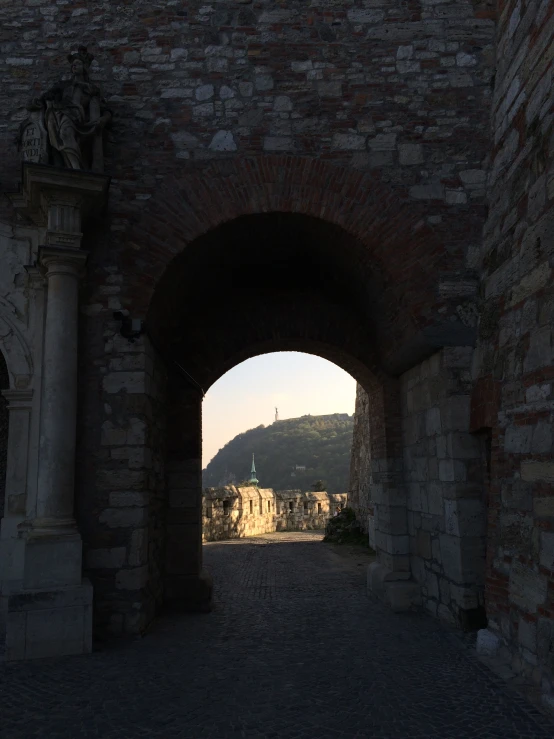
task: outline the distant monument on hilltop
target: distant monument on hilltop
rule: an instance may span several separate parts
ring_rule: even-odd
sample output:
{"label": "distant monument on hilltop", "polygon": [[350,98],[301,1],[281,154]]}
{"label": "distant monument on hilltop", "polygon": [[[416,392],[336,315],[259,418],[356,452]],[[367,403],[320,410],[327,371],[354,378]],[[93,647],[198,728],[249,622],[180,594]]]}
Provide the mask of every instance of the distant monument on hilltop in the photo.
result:
{"label": "distant monument on hilltop", "polygon": [[275,422],[277,422],[279,420],[278,409],[279,408],[275,407]]}
{"label": "distant monument on hilltop", "polygon": [[258,486],[259,482],[256,475],[256,470],[255,466],[254,453],[252,456],[252,460],[251,475],[249,481],[250,485]]}

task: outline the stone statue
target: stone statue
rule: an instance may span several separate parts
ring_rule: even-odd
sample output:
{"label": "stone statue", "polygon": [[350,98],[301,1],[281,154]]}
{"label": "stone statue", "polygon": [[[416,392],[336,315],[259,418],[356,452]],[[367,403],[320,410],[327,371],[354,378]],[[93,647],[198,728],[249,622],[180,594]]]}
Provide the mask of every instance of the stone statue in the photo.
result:
{"label": "stone statue", "polygon": [[20,128],[19,145],[24,160],[63,166],[72,169],[103,171],[103,147],[102,136],[104,128],[111,118],[111,112],[104,107],[99,87],[89,81],[89,68],[94,57],[88,53],[86,47],[81,46],[76,53],[69,54],[67,58],[71,65],[71,79],[59,82],[28,105],[29,115]]}

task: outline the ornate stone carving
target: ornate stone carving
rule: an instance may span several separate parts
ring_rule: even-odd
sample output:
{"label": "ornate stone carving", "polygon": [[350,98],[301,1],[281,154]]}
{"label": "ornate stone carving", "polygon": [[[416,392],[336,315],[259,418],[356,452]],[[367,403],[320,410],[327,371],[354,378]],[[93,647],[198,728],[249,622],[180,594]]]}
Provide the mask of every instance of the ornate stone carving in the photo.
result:
{"label": "ornate stone carving", "polygon": [[24,161],[49,164],[80,170],[103,171],[103,130],[111,118],[111,112],[105,108],[99,86],[89,81],[89,68],[94,57],[88,53],[86,47],[80,46],[77,52],[69,54],[67,58],[71,65],[71,78],[60,81],[28,105],[29,116],[21,125],[18,144]]}
{"label": "ornate stone carving", "polygon": [[49,157],[48,146],[48,135],[44,125],[42,109],[32,103],[28,107],[29,113],[29,117],[25,120],[20,129],[19,146],[22,156],[23,161],[48,164]]}

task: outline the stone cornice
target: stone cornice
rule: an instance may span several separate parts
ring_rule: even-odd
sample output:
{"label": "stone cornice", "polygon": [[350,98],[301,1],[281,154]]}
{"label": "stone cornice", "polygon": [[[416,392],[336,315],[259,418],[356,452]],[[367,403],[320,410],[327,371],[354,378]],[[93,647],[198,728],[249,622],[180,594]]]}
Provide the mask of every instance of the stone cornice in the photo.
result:
{"label": "stone cornice", "polygon": [[0,392],[9,403],[8,407],[10,410],[17,409],[23,409],[30,408],[34,392],[33,389],[7,389]]}
{"label": "stone cornice", "polygon": [[76,207],[84,218],[103,207],[107,199],[110,177],[103,174],[26,162],[22,166],[22,184],[20,193],[9,195],[14,207],[39,226],[47,226],[52,205]]}

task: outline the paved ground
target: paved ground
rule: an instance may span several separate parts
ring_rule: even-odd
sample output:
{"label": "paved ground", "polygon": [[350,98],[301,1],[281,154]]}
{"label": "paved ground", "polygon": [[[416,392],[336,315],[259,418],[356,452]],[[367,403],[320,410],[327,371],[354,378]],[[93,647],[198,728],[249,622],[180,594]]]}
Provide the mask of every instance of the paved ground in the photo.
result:
{"label": "paved ground", "polygon": [[87,656],[0,666],[0,736],[4,739],[100,737],[110,739],[149,737],[182,737],[186,739],[362,739],[478,739],[553,739],[554,724],[509,691],[478,663],[452,634],[431,618],[415,614],[394,614],[365,594],[365,557],[321,543],[318,534],[278,534],[206,545],[206,564],[215,577],[217,606],[212,614],[165,618],[142,640]]}

